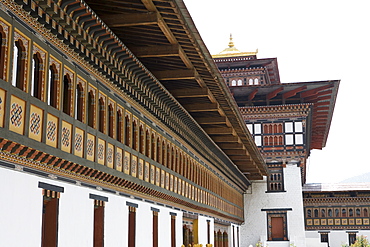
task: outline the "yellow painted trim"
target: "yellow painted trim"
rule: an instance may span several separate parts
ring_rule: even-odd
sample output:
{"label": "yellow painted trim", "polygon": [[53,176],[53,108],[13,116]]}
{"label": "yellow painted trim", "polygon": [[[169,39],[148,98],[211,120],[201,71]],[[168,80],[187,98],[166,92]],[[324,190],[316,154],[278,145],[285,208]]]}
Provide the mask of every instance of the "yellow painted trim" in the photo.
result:
{"label": "yellow painted trim", "polygon": [[11,32],[13,28],[13,26],[8,22],[4,19],[0,17],[0,21],[1,21],[6,25],[8,26],[8,33],[6,35],[8,41],[7,48],[7,64],[6,68],[7,68],[6,72],[6,76],[5,81],[8,81],[9,83],[10,77],[10,68],[11,52]]}

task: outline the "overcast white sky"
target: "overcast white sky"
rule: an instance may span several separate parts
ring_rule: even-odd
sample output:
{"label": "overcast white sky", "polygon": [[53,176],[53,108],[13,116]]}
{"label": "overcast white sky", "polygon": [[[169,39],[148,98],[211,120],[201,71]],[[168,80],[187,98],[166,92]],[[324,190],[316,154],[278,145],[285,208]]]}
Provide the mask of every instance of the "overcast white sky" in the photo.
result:
{"label": "overcast white sky", "polygon": [[321,183],[338,182],[350,177],[370,172],[370,116],[369,103],[370,80],[368,74],[370,70],[370,26],[369,1],[365,0],[344,1],[320,0],[303,1],[291,0],[184,0],[200,34],[211,54],[217,54],[227,47],[230,33],[232,33],[235,47],[242,51],[254,51],[258,49],[258,58],[266,58],[277,57],[278,61],[281,81],[285,83],[340,79],[341,81],[333,118],[326,147],[322,150],[312,150],[309,162],[307,182],[317,182]]}

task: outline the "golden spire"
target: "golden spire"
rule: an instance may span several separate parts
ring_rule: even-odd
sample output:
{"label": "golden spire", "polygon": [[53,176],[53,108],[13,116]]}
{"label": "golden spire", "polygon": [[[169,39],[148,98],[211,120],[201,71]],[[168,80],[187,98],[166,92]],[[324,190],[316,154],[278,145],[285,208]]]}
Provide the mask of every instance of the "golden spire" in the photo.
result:
{"label": "golden spire", "polygon": [[216,55],[212,55],[213,58],[231,57],[245,56],[249,56],[256,55],[258,51],[257,49],[255,52],[241,52],[236,48],[235,48],[232,36],[232,34],[230,34],[230,38],[228,46],[229,47],[225,49],[221,52]]}
{"label": "golden spire", "polygon": [[230,32],[230,39],[229,44],[229,48],[233,48],[234,46],[232,35]]}

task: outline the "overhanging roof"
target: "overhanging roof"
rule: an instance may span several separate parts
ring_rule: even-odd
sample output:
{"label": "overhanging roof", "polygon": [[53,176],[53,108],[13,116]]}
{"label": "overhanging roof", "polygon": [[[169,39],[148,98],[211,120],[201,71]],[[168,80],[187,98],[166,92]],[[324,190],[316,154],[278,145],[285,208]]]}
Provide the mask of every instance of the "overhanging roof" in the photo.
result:
{"label": "overhanging roof", "polygon": [[[246,127],[236,104],[198,33],[188,11],[181,0],[163,1],[141,0],[129,0],[85,1],[64,0],[58,1],[42,0],[32,4],[19,0],[18,3],[53,34],[76,52],[72,56],[78,60],[83,60],[98,70],[120,89],[138,99],[143,98],[155,108],[149,110],[161,115],[164,122],[169,122],[162,116],[168,116],[171,122],[178,121],[170,128],[175,128],[182,124],[192,131],[190,144],[206,146],[220,160],[228,165],[224,168],[228,176],[246,184],[248,180],[241,173],[248,174],[248,179],[261,179],[266,173],[266,166]],[[174,114],[169,114],[169,107]],[[194,141],[198,137],[198,144]],[[175,119],[174,115],[181,116]],[[81,57],[75,57],[77,53]]]}
{"label": "overhanging roof", "polygon": [[103,21],[161,83],[191,115],[212,139],[242,172],[248,173],[248,179],[261,179],[266,173],[265,165],[242,119],[238,109],[208,51],[200,37],[190,16],[183,2],[179,0],[172,1],[132,0],[114,1],[116,0],[100,1],[87,0],[86,2]]}
{"label": "overhanging roof", "polygon": [[325,147],[330,127],[340,80],[331,80],[329,81],[320,81],[296,83],[285,83],[277,85],[254,85],[230,87],[230,89],[236,100],[239,106],[256,106],[277,105],[292,104],[311,103],[313,104],[312,117],[312,133],[310,145],[312,149],[321,149]]}

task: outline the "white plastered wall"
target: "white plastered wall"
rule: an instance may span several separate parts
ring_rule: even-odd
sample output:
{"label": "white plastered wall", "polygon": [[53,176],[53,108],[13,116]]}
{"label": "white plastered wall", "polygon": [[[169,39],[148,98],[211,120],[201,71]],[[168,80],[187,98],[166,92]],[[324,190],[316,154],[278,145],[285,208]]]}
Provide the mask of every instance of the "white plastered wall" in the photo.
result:
{"label": "white plastered wall", "polygon": [[[299,247],[305,246],[305,234],[304,225],[303,206],[301,180],[300,168],[295,165],[288,165],[283,169],[284,177],[284,186],[285,192],[266,193],[267,189],[267,184],[266,180],[262,181],[253,181],[249,189],[244,198],[245,208],[245,222],[241,227],[241,246],[246,247],[250,245],[254,245],[259,241],[263,241],[267,240],[267,212],[261,210],[278,209],[291,209],[287,211],[287,228],[289,243]],[[271,241],[269,245],[273,244]]]}
{"label": "white plastered wall", "polygon": [[[349,240],[349,238],[347,230],[332,230],[328,232],[329,241],[329,245],[334,247],[336,246],[340,247],[345,245],[346,243],[348,246]],[[314,244],[309,244],[309,242],[316,243],[320,243],[320,232],[318,231],[306,231],[307,243],[307,247],[315,247],[320,245]],[[359,235],[367,236],[368,239],[370,235],[370,230],[348,230],[351,232],[356,232],[356,236],[361,236]],[[326,242],[325,244],[324,242],[323,246],[327,246]]]}
{"label": "white plastered wall", "polygon": [[[171,213],[176,213],[176,246],[182,246],[182,211],[151,203],[97,190],[25,173],[4,168],[0,168],[0,196],[3,200],[0,204],[0,246],[13,247],[23,246],[32,247],[41,247],[42,203],[42,189],[38,187],[39,181],[64,188],[64,192],[59,196],[58,247],[72,247],[76,246],[93,247],[93,199],[89,198],[90,193],[96,195],[107,197],[108,201],[105,205],[104,241],[106,246],[128,246],[128,207],[126,201],[137,204],[136,223],[136,246],[152,246],[152,207],[159,209],[159,237],[159,247],[169,247],[171,239]],[[213,229],[213,220],[210,228]],[[202,232],[204,227],[202,223]],[[213,233],[211,237],[213,242]]]}

